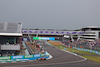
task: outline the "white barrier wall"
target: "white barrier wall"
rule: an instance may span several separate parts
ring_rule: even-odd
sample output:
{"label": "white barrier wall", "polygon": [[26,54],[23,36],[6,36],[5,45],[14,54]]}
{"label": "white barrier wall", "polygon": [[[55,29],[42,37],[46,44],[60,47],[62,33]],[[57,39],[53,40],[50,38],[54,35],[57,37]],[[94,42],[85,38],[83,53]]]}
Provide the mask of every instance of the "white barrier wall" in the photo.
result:
{"label": "white barrier wall", "polygon": [[20,50],[20,45],[1,45],[1,50]]}

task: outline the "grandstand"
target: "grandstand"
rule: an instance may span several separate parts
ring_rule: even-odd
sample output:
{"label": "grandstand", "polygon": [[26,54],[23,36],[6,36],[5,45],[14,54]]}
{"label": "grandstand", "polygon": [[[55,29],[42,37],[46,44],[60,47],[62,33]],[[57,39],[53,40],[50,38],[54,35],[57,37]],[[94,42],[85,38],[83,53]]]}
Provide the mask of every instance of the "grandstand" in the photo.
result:
{"label": "grandstand", "polygon": [[22,28],[22,24],[20,23],[10,23],[6,22],[4,23],[0,23],[0,55],[3,56],[8,56],[11,55],[9,56],[14,55],[19,51],[20,51],[21,40],[22,34],[21,32]]}

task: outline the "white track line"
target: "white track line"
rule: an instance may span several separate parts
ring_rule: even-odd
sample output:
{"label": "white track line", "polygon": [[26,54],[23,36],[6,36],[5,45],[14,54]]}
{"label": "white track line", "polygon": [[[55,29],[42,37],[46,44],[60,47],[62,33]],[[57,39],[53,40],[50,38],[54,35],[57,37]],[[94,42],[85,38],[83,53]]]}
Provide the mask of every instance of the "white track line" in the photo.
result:
{"label": "white track line", "polygon": [[[87,60],[87,58],[81,56],[76,54],[77,53],[74,53],[67,51],[63,49],[59,49],[62,50],[63,51],[71,54],[82,58],[85,60]],[[56,48],[58,49],[60,48]]]}
{"label": "white track line", "polygon": [[[75,63],[82,62],[87,60],[87,58],[83,57],[71,52],[61,49],[59,50],[61,50],[71,54],[82,58],[84,59],[82,60],[77,61],[65,62],[54,63],[42,64],[36,64],[28,65],[24,65],[12,66],[3,66],[6,67],[21,67],[34,66],[39,66],[44,65],[48,65],[61,64],[65,64],[69,63],[67,64],[71,63]],[[60,49],[56,47],[54,47],[57,49]],[[51,44],[50,46],[52,46]]]}
{"label": "white track line", "polygon": [[[87,60],[87,58],[81,56],[76,54],[77,53],[74,53],[67,51],[66,50],[55,47],[57,49],[59,49],[63,51],[71,54],[82,58],[85,60]],[[47,42],[46,41],[47,44],[53,47],[53,45],[51,45]],[[61,43],[61,42],[60,41],[60,43]]]}
{"label": "white track line", "polygon": [[62,64],[67,64],[74,63],[83,62],[85,60],[79,60],[81,61],[77,61],[65,62],[53,63],[41,64],[35,64],[27,65],[23,65],[11,66],[3,66],[6,67],[23,67],[34,66],[38,66],[45,65],[49,65]]}

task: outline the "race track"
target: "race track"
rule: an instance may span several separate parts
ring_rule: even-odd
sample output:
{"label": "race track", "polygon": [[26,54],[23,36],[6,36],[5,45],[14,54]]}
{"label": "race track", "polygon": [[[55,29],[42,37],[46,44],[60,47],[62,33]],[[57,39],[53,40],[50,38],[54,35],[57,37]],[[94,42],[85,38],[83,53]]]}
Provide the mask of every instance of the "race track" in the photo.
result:
{"label": "race track", "polygon": [[28,60],[28,62],[24,62],[10,63],[0,63],[0,67],[96,67],[94,66],[99,67],[100,67],[100,63],[97,63],[87,60],[85,62],[84,58],[79,57],[71,54],[63,51],[52,46],[48,45],[44,42],[44,45],[43,45],[46,51],[47,50],[53,57],[53,58],[48,60],[42,61],[33,61],[29,62]]}

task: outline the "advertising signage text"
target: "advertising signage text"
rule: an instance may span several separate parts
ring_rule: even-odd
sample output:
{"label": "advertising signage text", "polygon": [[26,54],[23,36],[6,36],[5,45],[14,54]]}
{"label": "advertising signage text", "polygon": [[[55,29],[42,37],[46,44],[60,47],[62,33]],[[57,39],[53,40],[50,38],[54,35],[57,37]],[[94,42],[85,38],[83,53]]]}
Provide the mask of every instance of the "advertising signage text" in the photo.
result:
{"label": "advertising signage text", "polygon": [[33,37],[34,40],[55,40],[55,38],[51,37]]}

